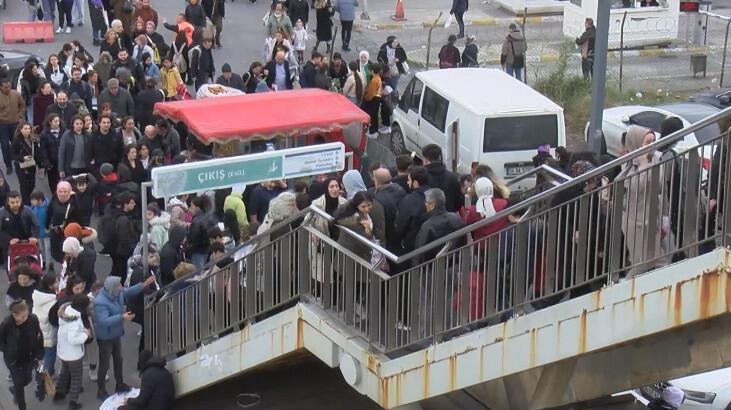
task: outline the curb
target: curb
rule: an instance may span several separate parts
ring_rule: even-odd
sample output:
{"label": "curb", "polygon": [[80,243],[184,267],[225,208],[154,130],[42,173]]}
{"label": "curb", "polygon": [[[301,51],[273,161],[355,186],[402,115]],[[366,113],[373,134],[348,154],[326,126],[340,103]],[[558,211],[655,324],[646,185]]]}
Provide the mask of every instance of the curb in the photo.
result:
{"label": "curb", "polygon": [[[390,30],[415,29],[429,28],[433,26],[433,20],[427,21],[411,21],[407,20],[402,22],[392,21],[394,22],[377,22],[360,20],[355,22],[355,27],[358,28],[377,31]],[[515,23],[522,24],[523,19],[519,17],[511,18],[478,17],[473,19],[465,19],[465,26],[484,26],[507,25],[511,23]],[[563,22],[563,16],[530,16],[526,18],[526,25],[538,25],[548,23]],[[444,26],[445,16],[437,22],[436,27]]]}
{"label": "curb", "polygon": [[[652,57],[667,56],[681,54],[706,54],[712,52],[712,47],[706,46],[691,46],[687,47],[667,48],[659,48],[639,50],[625,50],[623,54],[628,57]],[[611,51],[607,53],[610,56],[617,57],[621,56],[619,51]]]}

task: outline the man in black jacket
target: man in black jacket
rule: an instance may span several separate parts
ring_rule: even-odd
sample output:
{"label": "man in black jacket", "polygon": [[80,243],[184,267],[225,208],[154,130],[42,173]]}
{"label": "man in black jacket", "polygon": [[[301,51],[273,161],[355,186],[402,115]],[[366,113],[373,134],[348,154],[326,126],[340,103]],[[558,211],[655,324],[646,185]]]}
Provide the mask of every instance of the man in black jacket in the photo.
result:
{"label": "man in black jacket", "polygon": [[46,115],[51,114],[58,114],[62,120],[63,128],[67,128],[71,126],[71,120],[74,116],[78,114],[78,110],[75,105],[68,103],[68,93],[63,90],[59,90],[56,95],[56,102],[48,107]]}
{"label": "man in black jacket", "polygon": [[593,74],[594,51],[595,47],[596,29],[592,18],[586,18],[585,23],[585,32],[580,37],[575,40],[575,43],[580,46],[582,61],[582,71],[584,79],[590,79]]}
{"label": "man in black jacket", "polygon": [[145,81],[145,88],[135,96],[135,117],[139,129],[144,129],[146,126],[155,124],[155,119],[153,113],[155,104],[157,103],[164,102],[164,92],[157,87],[157,80],[150,78]]}
{"label": "man in black jacket", "polygon": [[309,17],[310,8],[309,4],[307,0],[289,0],[289,3],[287,9],[288,14],[293,25],[296,25],[297,20],[301,20],[305,28],[307,28]]}
{"label": "man in black jacket", "polygon": [[432,188],[438,188],[442,190],[446,199],[446,210],[450,212],[457,212],[463,200],[463,196],[461,192],[458,176],[454,173],[447,170],[443,162],[442,151],[438,145],[434,144],[429,144],[422,149],[423,162],[428,172],[428,185]]}
{"label": "man in black jacket", "polygon": [[194,213],[187,239],[188,254],[192,262],[198,269],[202,268],[208,260],[210,242],[208,236],[208,229],[216,223],[213,219],[213,215],[209,213],[210,209],[210,202],[206,196],[198,196],[191,202],[190,211]]}
{"label": "man in black jacket", "polygon": [[5,207],[0,208],[0,247],[3,255],[8,256],[8,247],[22,240],[28,240],[35,244],[37,240],[38,235],[36,218],[29,206],[22,205],[22,200],[20,194],[16,191],[10,191],[7,195]]}
{"label": "man in black jacket", "polygon": [[99,119],[99,126],[93,137],[93,156],[96,168],[101,167],[102,164],[107,163],[112,164],[115,170],[120,161],[122,153],[124,149],[121,135],[116,133],[112,129],[112,119],[110,115],[106,114],[102,114]]}
{"label": "man in black jacket", "polygon": [[300,84],[302,88],[316,88],[315,78],[319,67],[322,62],[323,56],[315,50],[312,54],[311,58],[308,62],[304,64],[300,78]]}
{"label": "man in black jacket", "polygon": [[10,304],[10,314],[0,325],[0,349],[3,353],[4,360],[13,382],[11,389],[19,409],[23,410],[27,408],[24,392],[24,388],[32,381],[33,374],[44,355],[43,342],[43,335],[40,328],[38,318],[30,313],[30,309],[23,300],[16,300]]}
{"label": "man in black jacket", "polygon": [[[418,232],[415,244],[416,249],[420,248],[430,243],[446,236],[462,228],[461,220],[457,214],[447,211],[445,207],[445,198],[444,193],[441,189],[435,188],[431,188],[425,192],[425,206],[429,217],[423,224]],[[431,260],[436,257],[440,249],[438,247],[420,256],[421,261]],[[451,249],[456,249],[464,241],[455,241],[455,245]]]}
{"label": "man in black jacket", "polygon": [[179,225],[173,225],[170,230],[168,240],[165,244],[160,252],[160,273],[163,287],[174,281],[174,277],[173,272],[180,262],[184,261],[183,245],[186,235],[186,228]]}
{"label": "man in black jacket", "polygon": [[394,223],[394,236],[400,240],[404,254],[414,250],[416,237],[423,223],[427,217],[425,205],[425,192],[429,189],[428,182],[428,174],[425,167],[419,166],[413,166],[410,171],[407,180],[411,192],[402,199],[399,204],[397,216]]}
{"label": "man in black jacket", "polygon": [[128,399],[125,404],[118,409],[123,410],[134,410],[138,409],[163,410],[169,410],[173,409],[174,399],[174,385],[172,376],[165,367],[166,363],[165,358],[155,357],[149,350],[144,350],[140,352],[138,362],[138,368],[141,374],[141,383],[139,395],[137,397]]}
{"label": "man in black jacket", "polygon": [[197,91],[201,86],[214,80],[215,70],[214,60],[211,49],[213,44],[213,40],[209,38],[204,38],[201,45],[192,47],[189,51],[189,74],[194,80],[195,91]]}
{"label": "man in black jacket", "polygon": [[116,247],[112,255],[112,275],[121,277],[122,283],[125,282],[127,274],[127,261],[132,254],[135,246],[139,238],[139,233],[129,214],[135,209],[136,203],[134,194],[128,192],[124,192],[118,195],[117,202],[116,213],[114,214],[115,222],[115,231]]}
{"label": "man in black jacket", "polygon": [[[144,72],[139,62],[135,59],[131,58],[127,49],[123,48],[118,51],[117,59],[113,62],[110,75],[110,78],[118,78],[117,73],[121,68],[126,68],[129,72],[131,79],[134,83],[134,90],[137,91],[141,90],[145,80]],[[117,113],[122,116],[129,115],[134,115],[130,114]]]}
{"label": "man in black jacket", "polygon": [[84,101],[87,111],[91,111],[93,107],[92,104],[92,90],[90,85],[86,81],[82,80],[82,76],[81,69],[77,67],[73,67],[71,70],[71,79],[63,84],[62,85],[62,89],[70,95],[77,94],[80,99]]}
{"label": "man in black jacket", "polygon": [[386,248],[390,251],[396,254],[400,254],[402,250],[401,243],[401,238],[395,232],[395,223],[398,211],[399,204],[406,195],[406,191],[400,186],[391,182],[391,175],[389,170],[385,168],[379,168],[372,173],[374,177],[375,191],[374,198],[383,206],[385,215],[385,222]]}

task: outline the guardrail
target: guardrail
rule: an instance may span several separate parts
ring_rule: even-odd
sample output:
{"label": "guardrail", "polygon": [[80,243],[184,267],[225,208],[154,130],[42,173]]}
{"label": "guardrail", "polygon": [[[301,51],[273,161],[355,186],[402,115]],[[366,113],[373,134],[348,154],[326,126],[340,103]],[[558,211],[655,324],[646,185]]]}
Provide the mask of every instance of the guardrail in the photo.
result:
{"label": "guardrail", "polygon": [[[174,283],[145,300],[145,340],[147,348],[161,355],[178,354],[301,301],[318,305],[369,343],[374,351],[392,354],[440,341],[462,332],[591,291],[626,276],[632,276],[684,257],[690,257],[728,243],[727,235],[731,212],[722,212],[731,192],[723,189],[731,170],[728,131],[702,146],[660,160],[657,154],[649,165],[638,168],[625,166],[659,149],[669,147],[687,134],[723,117],[719,114],[574,179],[539,169],[567,182],[548,189],[488,219],[469,226],[406,255],[398,256],[341,226],[339,235],[351,235],[370,251],[381,254],[368,260],[343,247],[311,223],[313,218],[332,218],[314,206],[285,220],[266,233],[253,238],[232,252],[234,262],[221,269],[209,266],[195,276]],[[520,215],[518,222],[481,237],[482,229],[509,215]],[[698,152],[715,152],[718,158],[705,169]],[[613,181],[605,181],[604,175],[623,164],[627,170]],[[388,275],[380,269],[385,262],[401,266],[398,274]],[[709,207],[709,197],[718,202],[714,208]]]}

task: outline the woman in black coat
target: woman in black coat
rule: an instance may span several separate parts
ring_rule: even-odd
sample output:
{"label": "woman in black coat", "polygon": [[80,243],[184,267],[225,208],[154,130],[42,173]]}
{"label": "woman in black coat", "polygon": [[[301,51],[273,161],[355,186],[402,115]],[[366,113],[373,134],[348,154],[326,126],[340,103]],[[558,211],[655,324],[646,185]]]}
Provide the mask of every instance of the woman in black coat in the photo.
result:
{"label": "woman in black coat", "polygon": [[450,11],[450,14],[454,15],[459,27],[459,34],[456,36],[459,38],[464,38],[464,23],[463,18],[464,14],[468,9],[469,5],[467,0],[453,0],[452,7]]}
{"label": "woman in black coat", "polygon": [[293,25],[296,25],[297,20],[301,20],[306,29],[309,18],[310,7],[307,0],[290,0],[288,8],[288,14]]}
{"label": "woman in black coat", "polygon": [[149,350],[144,350],[139,353],[138,368],[141,374],[141,383],[139,395],[137,397],[128,399],[125,405],[119,407],[120,410],[173,410],[175,388],[172,376],[165,367],[166,363],[165,358],[154,357]]}
{"label": "woman in black coat", "polygon": [[40,136],[40,146],[46,161],[44,165],[46,172],[50,191],[54,192],[57,184],[60,180],[58,164],[58,155],[61,137],[65,131],[62,125],[61,117],[57,114],[53,113],[48,115],[44,123],[44,128]]}
{"label": "woman in black coat", "polygon": [[315,52],[318,49],[320,42],[325,42],[327,46],[326,54],[329,54],[332,40],[332,29],[333,23],[331,18],[334,14],[334,12],[330,0],[315,0],[313,3],[316,9],[316,22],[317,20],[316,35],[317,39],[315,47]]}
{"label": "woman in black coat", "polygon": [[120,162],[119,167],[125,167],[129,170],[131,181],[139,185],[147,180],[147,172],[144,168],[142,163],[138,157],[138,149],[136,145],[130,144],[125,147],[125,154],[123,158]]}
{"label": "woman in black coat", "polygon": [[20,191],[22,200],[25,205],[30,205],[30,195],[33,191],[35,187],[36,174],[37,166],[41,166],[45,163],[38,138],[32,130],[32,126],[28,123],[21,123],[17,128],[16,133],[12,141],[11,146],[12,157],[15,164],[15,168],[20,187]]}

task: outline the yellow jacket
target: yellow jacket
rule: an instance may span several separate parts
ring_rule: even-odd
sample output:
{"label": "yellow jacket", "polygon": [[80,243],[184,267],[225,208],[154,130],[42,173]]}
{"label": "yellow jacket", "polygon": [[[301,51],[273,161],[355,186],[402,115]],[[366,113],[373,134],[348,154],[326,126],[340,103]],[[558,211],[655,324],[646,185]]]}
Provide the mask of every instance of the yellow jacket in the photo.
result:
{"label": "yellow jacket", "polygon": [[183,81],[177,68],[173,65],[169,70],[163,67],[160,71],[161,75],[161,88],[164,92],[166,97],[170,98],[177,95],[177,86]]}
{"label": "yellow jacket", "polygon": [[373,74],[367,88],[364,96],[364,100],[370,102],[376,97],[380,97],[381,95],[382,81],[379,74]]}

